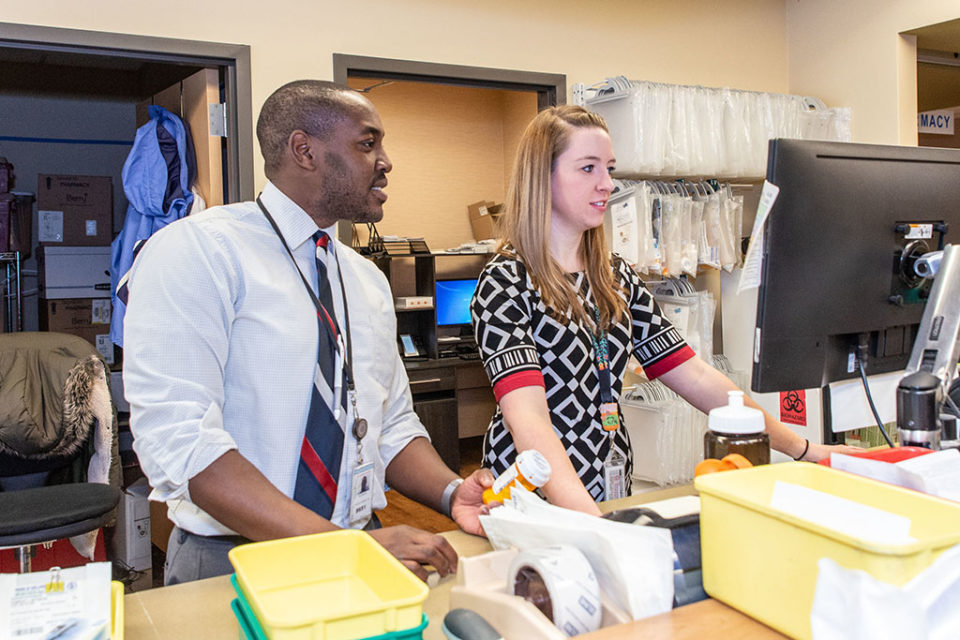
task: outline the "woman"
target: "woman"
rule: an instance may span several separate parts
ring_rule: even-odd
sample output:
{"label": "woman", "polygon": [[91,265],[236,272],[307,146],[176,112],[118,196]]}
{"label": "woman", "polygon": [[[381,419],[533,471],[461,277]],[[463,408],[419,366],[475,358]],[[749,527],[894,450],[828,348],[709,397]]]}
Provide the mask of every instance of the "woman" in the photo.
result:
{"label": "woman", "polygon": [[[575,105],[544,109],[528,126],[520,142],[500,228],[502,239],[497,254],[483,271],[471,305],[476,336],[499,405],[484,438],[484,463],[498,475],[511,464],[520,450],[537,449],[548,459],[554,472],[542,490],[551,503],[599,515],[596,501],[608,499],[607,490],[622,490],[628,494],[633,455],[627,433],[620,423],[617,408],[626,361],[633,352],[651,379],[657,377],[702,412],[727,403],[727,391],[737,388],[722,374],[698,358],[663,315],[635,271],[606,248],[602,224],[613,185],[610,175],[616,163],[606,125],[601,117]],[[796,459],[817,460],[829,454],[830,447],[808,442],[765,412],[766,425],[772,447]]]}

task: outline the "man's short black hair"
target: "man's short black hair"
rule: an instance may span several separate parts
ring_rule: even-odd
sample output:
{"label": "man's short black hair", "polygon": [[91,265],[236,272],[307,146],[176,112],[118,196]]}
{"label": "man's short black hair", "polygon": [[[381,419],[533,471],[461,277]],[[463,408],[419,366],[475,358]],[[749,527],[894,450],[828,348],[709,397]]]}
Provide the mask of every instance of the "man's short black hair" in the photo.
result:
{"label": "man's short black hair", "polygon": [[331,82],[315,80],[297,80],[284,85],[267,98],[259,115],[256,132],[265,164],[265,172],[269,175],[280,166],[290,134],[298,129],[322,140],[327,140],[333,126],[350,115],[355,104],[343,98],[353,93],[351,88]]}

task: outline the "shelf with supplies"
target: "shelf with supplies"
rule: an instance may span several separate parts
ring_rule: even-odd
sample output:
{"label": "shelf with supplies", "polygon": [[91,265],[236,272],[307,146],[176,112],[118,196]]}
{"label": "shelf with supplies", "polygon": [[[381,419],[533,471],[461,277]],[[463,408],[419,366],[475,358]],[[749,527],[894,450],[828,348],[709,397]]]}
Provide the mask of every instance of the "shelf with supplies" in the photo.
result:
{"label": "shelf with supplies", "polygon": [[430,436],[442,459],[455,471],[459,472],[459,438],[477,436],[485,431],[496,405],[472,332],[469,305],[481,269],[488,256],[476,254],[436,253],[407,253],[396,255],[380,252],[369,257],[385,275],[393,294],[397,320],[398,348],[407,370],[414,409]]}

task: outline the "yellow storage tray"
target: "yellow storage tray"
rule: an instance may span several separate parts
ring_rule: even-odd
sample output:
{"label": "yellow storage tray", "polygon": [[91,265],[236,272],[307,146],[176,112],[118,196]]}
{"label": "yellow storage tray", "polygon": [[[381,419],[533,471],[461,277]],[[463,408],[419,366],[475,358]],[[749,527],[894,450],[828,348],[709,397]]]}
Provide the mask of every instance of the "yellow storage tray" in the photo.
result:
{"label": "yellow storage tray", "polygon": [[421,622],[422,605],[428,594],[428,587],[365,532],[353,530],[340,531],[241,545],[231,550],[229,556],[245,598],[270,640],[352,640],[415,627]]}
{"label": "yellow storage tray", "polygon": [[[939,554],[960,541],[960,503],[951,502],[820,465],[792,462],[704,475],[694,479],[701,501],[700,517],[703,585],[706,593],[792,637],[811,638],[810,616],[816,583],[818,559],[828,557],[846,568],[860,569],[885,582],[902,585],[932,563]],[[917,541],[905,544],[881,544],[866,542],[773,509],[769,505],[776,481],[791,483],[911,518],[910,535]]]}
{"label": "yellow storage tray", "polygon": [[123,640],[124,636],[124,584],[118,581],[111,581],[111,640]]}

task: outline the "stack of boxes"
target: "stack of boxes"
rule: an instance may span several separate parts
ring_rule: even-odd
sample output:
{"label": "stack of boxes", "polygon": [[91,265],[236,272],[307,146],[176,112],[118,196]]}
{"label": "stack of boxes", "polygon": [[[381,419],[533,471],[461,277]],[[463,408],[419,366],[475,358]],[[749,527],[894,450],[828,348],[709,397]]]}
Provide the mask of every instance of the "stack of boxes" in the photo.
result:
{"label": "stack of boxes", "polygon": [[39,327],[41,331],[56,331],[80,336],[93,344],[111,366],[118,364],[119,355],[109,337],[111,312],[110,267],[110,244],[113,238],[113,187],[111,178],[104,176],[57,175],[39,174],[38,179],[38,239],[40,245],[37,258],[40,294],[39,305]]}

